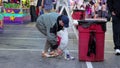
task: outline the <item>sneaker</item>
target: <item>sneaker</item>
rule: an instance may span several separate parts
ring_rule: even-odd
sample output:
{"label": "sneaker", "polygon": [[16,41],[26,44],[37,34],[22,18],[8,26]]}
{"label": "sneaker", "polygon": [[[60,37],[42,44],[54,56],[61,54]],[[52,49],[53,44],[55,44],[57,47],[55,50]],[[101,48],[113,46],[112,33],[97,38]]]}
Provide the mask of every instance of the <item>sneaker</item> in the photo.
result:
{"label": "sneaker", "polygon": [[67,60],[74,60],[75,58],[68,54],[66,54],[64,58]]}
{"label": "sneaker", "polygon": [[120,55],[120,49],[116,49],[115,52],[116,55]]}
{"label": "sneaker", "polygon": [[71,56],[70,57],[71,60],[75,60],[75,58]]}
{"label": "sneaker", "polygon": [[68,54],[66,54],[64,58],[67,60],[70,60],[70,55]]}

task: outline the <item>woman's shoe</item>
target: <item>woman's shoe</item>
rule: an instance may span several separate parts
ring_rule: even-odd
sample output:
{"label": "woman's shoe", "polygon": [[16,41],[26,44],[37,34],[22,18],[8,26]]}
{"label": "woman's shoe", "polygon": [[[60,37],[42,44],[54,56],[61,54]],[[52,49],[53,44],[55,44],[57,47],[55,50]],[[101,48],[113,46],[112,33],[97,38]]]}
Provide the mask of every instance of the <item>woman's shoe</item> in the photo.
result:
{"label": "woman's shoe", "polygon": [[70,55],[71,54],[66,54],[64,58],[67,60],[74,60],[75,58]]}

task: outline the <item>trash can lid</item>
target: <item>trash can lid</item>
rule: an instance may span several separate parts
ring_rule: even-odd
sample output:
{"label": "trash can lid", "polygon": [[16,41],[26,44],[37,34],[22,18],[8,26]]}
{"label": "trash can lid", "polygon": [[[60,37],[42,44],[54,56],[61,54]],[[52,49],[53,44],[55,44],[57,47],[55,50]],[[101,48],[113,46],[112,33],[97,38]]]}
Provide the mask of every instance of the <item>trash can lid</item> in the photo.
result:
{"label": "trash can lid", "polygon": [[96,24],[103,24],[107,22],[107,19],[103,18],[98,18],[94,19],[90,18],[89,18],[82,20],[78,20],[78,23],[79,25],[88,23],[93,24],[93,23]]}

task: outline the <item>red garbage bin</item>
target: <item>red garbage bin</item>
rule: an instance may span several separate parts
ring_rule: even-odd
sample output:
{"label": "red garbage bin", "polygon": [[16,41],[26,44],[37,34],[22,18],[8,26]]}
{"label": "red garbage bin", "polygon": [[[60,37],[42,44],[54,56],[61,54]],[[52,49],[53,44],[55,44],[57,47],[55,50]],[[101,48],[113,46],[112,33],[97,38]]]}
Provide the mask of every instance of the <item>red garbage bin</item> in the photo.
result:
{"label": "red garbage bin", "polygon": [[105,25],[106,21],[96,20],[92,19],[90,20],[84,20],[78,21],[79,23],[78,29],[79,33],[79,50],[78,48],[79,52],[78,51],[79,55],[79,57],[78,55],[80,61],[103,61],[104,59],[104,43],[105,35],[106,23]]}
{"label": "red garbage bin", "polygon": [[73,10],[72,17],[74,20],[80,20],[85,19],[85,10]]}

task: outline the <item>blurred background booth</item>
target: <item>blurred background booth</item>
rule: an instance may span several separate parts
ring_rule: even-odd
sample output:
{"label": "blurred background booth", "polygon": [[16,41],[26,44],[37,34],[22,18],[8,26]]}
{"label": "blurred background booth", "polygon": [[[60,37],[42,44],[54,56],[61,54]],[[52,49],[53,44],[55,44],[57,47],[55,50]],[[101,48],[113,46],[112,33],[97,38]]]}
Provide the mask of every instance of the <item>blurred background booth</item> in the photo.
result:
{"label": "blurred background booth", "polygon": [[25,23],[25,22],[30,20],[29,7],[29,2],[31,1],[27,0],[10,0],[6,1],[8,0],[3,0],[3,4],[4,8],[3,12],[4,20],[3,19],[4,23],[9,24],[20,24]]}

